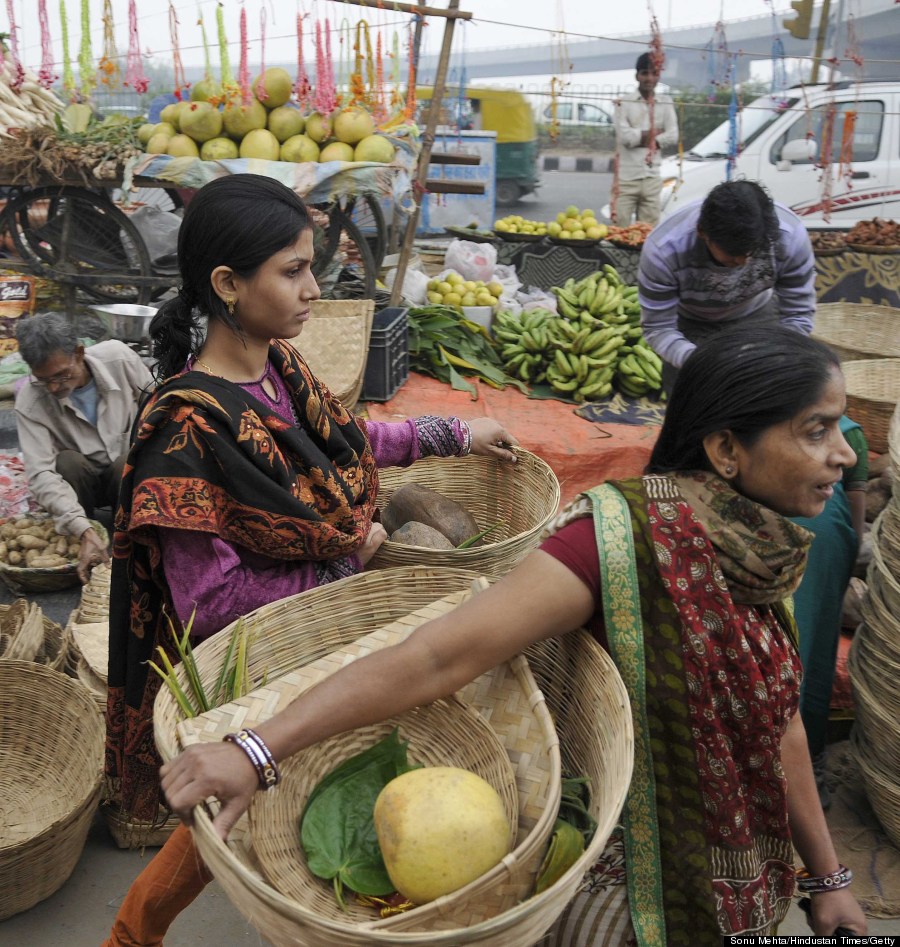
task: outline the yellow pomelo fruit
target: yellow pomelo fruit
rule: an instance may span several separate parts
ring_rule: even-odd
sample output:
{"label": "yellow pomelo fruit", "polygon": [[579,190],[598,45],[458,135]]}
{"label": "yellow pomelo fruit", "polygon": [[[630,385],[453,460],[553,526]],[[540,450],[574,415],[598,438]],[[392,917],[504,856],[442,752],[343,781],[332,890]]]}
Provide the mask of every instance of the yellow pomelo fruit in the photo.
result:
{"label": "yellow pomelo fruit", "polygon": [[200,80],[191,87],[190,98],[192,102],[196,102],[207,101],[211,98],[221,98],[222,94],[222,89],[218,82],[211,78],[205,78]]}
{"label": "yellow pomelo fruit", "polygon": [[153,126],[153,135],[160,134],[164,134],[170,137],[176,134],[177,130],[171,122],[162,121]]}
{"label": "yellow pomelo fruit", "polygon": [[202,101],[193,102],[179,114],[181,131],[197,142],[202,143],[220,136],[223,128],[223,120],[222,113],[208,102]]}
{"label": "yellow pomelo fruit", "polygon": [[145,151],[150,154],[167,154],[169,142],[174,136],[166,133],[158,133],[151,136],[145,147]]}
{"label": "yellow pomelo fruit", "polygon": [[146,146],[150,139],[153,135],[155,130],[155,125],[149,123],[145,123],[138,128],[137,135],[139,141],[142,145]]}
{"label": "yellow pomelo fruit", "polygon": [[395,159],[395,149],[393,145],[384,135],[372,134],[365,137],[356,145],[354,153],[354,160],[384,163],[389,163]]}
{"label": "yellow pomelo fruit", "polygon": [[320,144],[331,136],[332,126],[330,119],[317,112],[313,112],[307,118],[305,132],[314,142]]}
{"label": "yellow pomelo fruit", "polygon": [[[268,109],[273,109],[284,105],[289,100],[292,93],[293,82],[289,73],[281,67],[269,67],[261,76],[257,76],[252,82],[251,89],[259,101]],[[260,97],[259,92],[260,80],[265,93],[265,97]]]}
{"label": "yellow pomelo fruit", "polygon": [[273,134],[265,128],[259,128],[248,132],[241,141],[238,154],[243,158],[251,158],[275,161],[279,160],[280,154],[280,144]]}
{"label": "yellow pomelo fruit", "polygon": [[350,145],[355,145],[375,132],[375,124],[372,115],[362,107],[352,106],[338,112],[333,121],[333,130],[335,137],[341,141]]}
{"label": "yellow pomelo fruit", "polygon": [[161,121],[170,123],[177,131],[178,125],[178,113],[181,102],[169,104],[163,107],[159,115]]}
{"label": "yellow pomelo fruit", "polygon": [[305,134],[298,134],[289,138],[281,145],[280,160],[288,162],[315,162],[319,161],[320,150],[319,145]]}
{"label": "yellow pomelo fruit", "polygon": [[269,112],[266,126],[282,144],[293,136],[303,133],[305,125],[305,119],[299,110],[289,105],[285,105],[274,108]]}
{"label": "yellow pomelo fruit", "polygon": [[231,139],[223,137],[217,137],[204,142],[201,146],[200,151],[201,160],[219,160],[230,159],[239,157],[239,149],[237,143]]}
{"label": "yellow pomelo fruit", "polygon": [[423,904],[456,890],[477,878],[496,865],[509,852],[510,828],[501,798],[492,786],[474,773],[454,767],[427,767],[408,772],[390,781],[379,794],[374,807],[374,824],[386,869],[397,890],[417,904]]}
{"label": "yellow pomelo fruit", "polygon": [[226,133],[236,140],[240,141],[251,131],[265,128],[267,119],[266,109],[256,100],[252,98],[248,105],[244,105],[240,97],[236,97],[225,103],[223,114],[223,122]]}
{"label": "yellow pomelo fruit", "polygon": [[337,160],[340,161],[353,161],[353,149],[351,145],[340,141],[334,141],[324,147],[321,151],[319,158],[320,163]]}
{"label": "yellow pomelo fruit", "polygon": [[199,150],[195,141],[185,134],[177,134],[168,138],[168,144],[167,153],[172,156],[179,157],[199,157]]}

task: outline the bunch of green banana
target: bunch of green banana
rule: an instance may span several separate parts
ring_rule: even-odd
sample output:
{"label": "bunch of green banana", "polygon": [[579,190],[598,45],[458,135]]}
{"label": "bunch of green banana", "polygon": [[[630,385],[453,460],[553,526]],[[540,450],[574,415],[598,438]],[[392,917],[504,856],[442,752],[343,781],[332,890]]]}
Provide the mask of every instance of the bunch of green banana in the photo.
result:
{"label": "bunch of green banana", "polygon": [[626,286],[613,266],[606,263],[602,269],[579,281],[570,278],[563,286],[552,287],[551,290],[557,298],[557,307],[560,315],[571,321],[591,325],[601,322],[605,324],[635,324],[639,321],[640,313],[636,286]]}
{"label": "bunch of green banana", "polygon": [[536,309],[515,314],[501,310],[495,314],[492,329],[495,340],[501,344],[501,357],[505,370],[511,375],[531,384],[546,381],[546,369],[553,357],[554,351],[559,342],[556,324],[562,322],[554,313],[543,309]]}
{"label": "bunch of green banana", "polygon": [[556,333],[565,339],[553,354],[553,360],[546,369],[546,379],[554,390],[579,402],[604,398],[611,394],[619,349],[627,343],[627,328],[619,326],[604,326],[598,329],[583,326],[578,328],[560,319],[559,324],[554,327]]}
{"label": "bunch of green banana", "polygon": [[616,385],[622,393],[634,397],[639,397],[661,389],[662,385],[662,360],[649,346],[642,337],[631,347],[631,351],[618,361],[616,368]]}

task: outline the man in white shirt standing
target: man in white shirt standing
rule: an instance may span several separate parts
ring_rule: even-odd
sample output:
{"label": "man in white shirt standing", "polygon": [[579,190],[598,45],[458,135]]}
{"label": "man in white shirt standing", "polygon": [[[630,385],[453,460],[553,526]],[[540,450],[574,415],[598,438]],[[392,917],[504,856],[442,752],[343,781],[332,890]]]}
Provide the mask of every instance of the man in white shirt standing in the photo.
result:
{"label": "man in white shirt standing", "polygon": [[32,374],[17,393],[15,407],[18,435],[30,491],[38,504],[54,517],[57,532],[82,540],[78,574],[85,583],[94,564],[109,561],[108,547],[89,523],[95,507],[110,506],[115,510],[131,430],[142,394],[152,386],[152,376],[140,357],[121,341],[108,340],[85,350],[66,316],[56,313],[46,313],[19,320],[17,335],[20,353]]}
{"label": "man in white shirt standing", "polygon": [[[617,100],[615,119],[617,156],[618,192],[615,204],[614,219],[619,226],[628,226],[634,219],[654,225],[659,221],[661,188],[660,167],[660,149],[676,145],[678,138],[677,114],[671,98],[665,94],[656,95],[655,90],[660,74],[659,67],[650,51],[637,58],[636,67],[638,90]],[[654,130],[651,135],[651,116]]]}

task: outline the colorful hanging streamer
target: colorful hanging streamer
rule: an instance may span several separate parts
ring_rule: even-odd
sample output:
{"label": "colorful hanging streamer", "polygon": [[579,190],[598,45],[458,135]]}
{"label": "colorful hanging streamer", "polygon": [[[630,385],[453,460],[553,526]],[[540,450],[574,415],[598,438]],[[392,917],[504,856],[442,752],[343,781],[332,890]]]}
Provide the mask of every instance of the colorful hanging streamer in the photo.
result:
{"label": "colorful hanging streamer", "polygon": [[173,1],[169,2],[169,25],[172,48],[174,81],[174,94],[177,100],[182,101],[185,93],[190,86],[186,79],[180,53],[180,48],[178,36],[178,28],[179,22]]}
{"label": "colorful hanging streamer", "polygon": [[90,32],[90,8],[89,0],[82,0],[81,7],[81,40],[79,58],[79,90],[82,100],[89,98],[92,91],[96,84],[96,73],[92,50]]}
{"label": "colorful hanging streamer", "polygon": [[103,51],[99,64],[99,70],[101,74],[101,83],[111,89],[118,89],[121,84],[121,75],[118,63],[118,53],[116,48],[112,4],[112,0],[104,0],[104,5],[102,17],[104,34],[103,39]]}
{"label": "colorful hanging streamer", "polygon": [[710,102],[714,101],[718,90],[727,84],[729,63],[729,53],[724,22],[720,19],[715,26],[713,36],[706,45],[704,55],[707,65],[707,74],[710,91],[708,98]]}
{"label": "colorful hanging streamer", "polygon": [[9,24],[9,33],[11,60],[15,75],[11,85],[13,89],[18,89],[21,85],[25,78],[24,69],[20,60],[18,42],[18,28],[15,22],[15,16],[13,4],[13,0],[6,0],[6,4]]}
{"label": "colorful hanging streamer", "polygon": [[[650,51],[652,67],[659,75],[663,71],[665,60],[665,54],[659,25],[656,17],[653,12],[652,7],[648,4],[651,19],[650,24],[651,30]],[[656,138],[655,103],[655,94],[648,99],[648,110],[649,126],[647,144],[647,152],[645,159],[647,165],[651,166],[658,149]]]}
{"label": "colorful hanging streamer", "polygon": [[265,61],[266,21],[266,10],[264,6],[260,9],[260,42],[261,46],[260,63],[260,72],[258,81],[255,90],[256,97],[264,103],[269,96],[264,83],[264,76],[266,68]]}
{"label": "colorful hanging streamer", "polygon": [[53,72],[54,63],[46,0],[38,0],[38,11],[41,39],[41,48],[42,52],[41,65],[38,75],[38,83],[47,90],[59,76]]}
{"label": "colorful hanging streamer", "polygon": [[217,7],[216,14],[220,59],[220,69],[223,88],[234,88],[235,82],[229,58],[227,37],[225,32],[223,3],[219,3]]}
{"label": "colorful hanging streamer", "polygon": [[136,0],[129,0],[128,18],[129,22],[129,44],[126,63],[126,72],[125,85],[142,94],[146,92],[149,86],[149,81],[144,71],[139,37],[136,4]]}
{"label": "colorful hanging streamer", "polygon": [[731,81],[731,96],[728,109],[728,151],[726,165],[726,180],[730,181],[734,172],[739,151],[740,141],[738,122],[739,108],[736,77],[736,56],[733,56],[729,70]]}
{"label": "colorful hanging streamer", "polygon": [[250,104],[252,95],[249,65],[249,45],[247,27],[246,10],[242,7],[240,15],[240,55],[238,77],[238,83],[241,89],[242,101],[245,106]]}
{"label": "colorful hanging streamer", "polygon": [[295,87],[295,96],[303,111],[306,112],[310,110],[311,90],[311,85],[305,65],[303,49],[303,21],[306,15],[297,13],[297,43],[298,53],[297,76]]}
{"label": "colorful hanging streamer", "polygon": [[70,98],[74,100],[76,87],[70,53],[69,36],[65,0],[60,0],[61,37],[62,41],[63,59],[63,87]]}
{"label": "colorful hanging streamer", "polygon": [[337,105],[337,91],[335,85],[333,61],[331,55],[330,25],[326,20],[324,37],[321,25],[321,21],[317,19],[316,24],[316,72],[317,80],[314,97],[314,106],[316,111],[325,116],[330,115]]}

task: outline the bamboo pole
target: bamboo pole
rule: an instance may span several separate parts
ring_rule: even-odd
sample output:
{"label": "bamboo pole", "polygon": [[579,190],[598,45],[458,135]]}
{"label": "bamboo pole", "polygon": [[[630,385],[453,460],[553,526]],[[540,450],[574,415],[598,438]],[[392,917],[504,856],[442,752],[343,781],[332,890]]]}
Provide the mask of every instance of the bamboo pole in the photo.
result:
{"label": "bamboo pole", "polygon": [[430,163],[430,158],[445,88],[455,23],[458,14],[459,0],[449,0],[448,10],[435,13],[446,18],[442,44],[438,60],[431,101],[418,159],[413,198],[413,208],[406,223],[406,228],[390,297],[390,306],[396,306],[401,298],[403,283],[411,254],[418,222],[421,202],[423,196]]}
{"label": "bamboo pole", "polygon": [[469,12],[457,10],[454,4],[450,4],[450,8],[444,9],[421,5],[411,4],[389,0],[338,0],[334,1],[391,12],[403,12],[423,16],[433,16],[442,17],[449,20],[456,19],[470,20],[473,15]]}
{"label": "bamboo pole", "polygon": [[811,83],[815,85],[818,81],[819,70],[823,54],[825,41],[828,30],[830,9],[830,0],[824,0],[820,13],[816,43],[811,75]]}

